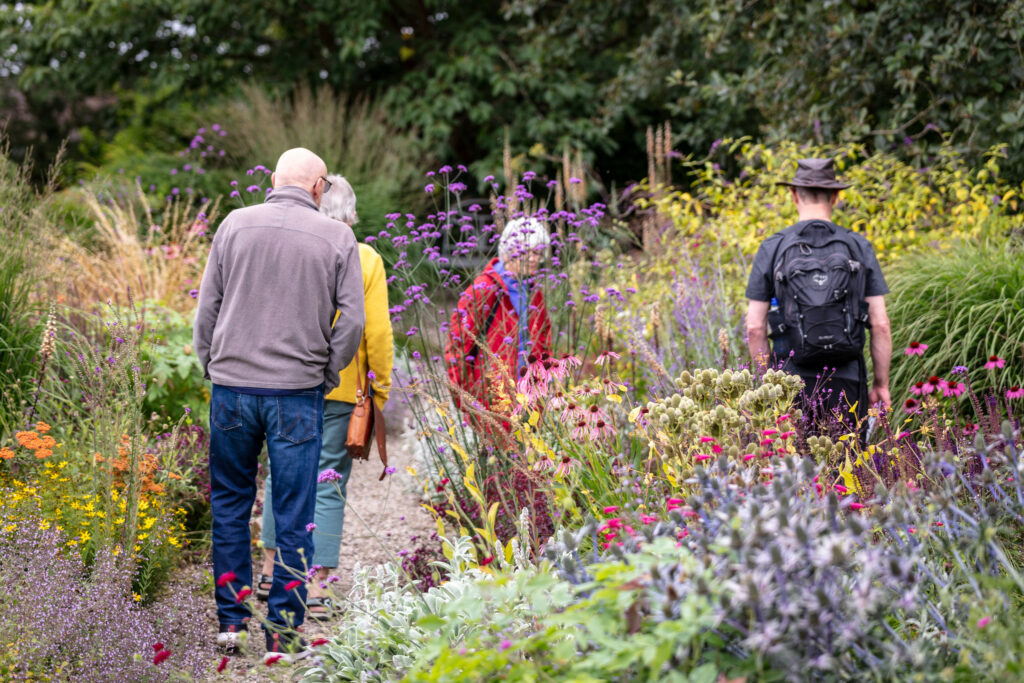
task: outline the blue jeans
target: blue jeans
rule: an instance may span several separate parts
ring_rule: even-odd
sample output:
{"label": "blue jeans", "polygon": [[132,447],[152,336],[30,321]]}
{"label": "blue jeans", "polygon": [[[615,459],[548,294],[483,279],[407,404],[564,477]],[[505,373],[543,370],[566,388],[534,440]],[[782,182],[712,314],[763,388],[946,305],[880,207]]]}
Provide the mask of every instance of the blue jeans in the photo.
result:
{"label": "blue jeans", "polygon": [[[315,549],[311,564],[327,568],[338,567],[344,520],[347,486],[352,467],[352,460],[347,453],[346,442],[350,417],[355,406],[351,403],[327,399],[324,410],[323,446],[320,455],[318,470],[335,469],[342,477],[340,481],[318,483],[316,493],[315,528],[313,535]],[[272,502],[272,476],[266,478],[265,497],[261,538],[265,548],[277,548],[276,532]]]}
{"label": "blue jeans", "polygon": [[279,542],[279,560],[289,569],[275,572],[268,602],[268,623],[278,626],[298,626],[304,621],[306,593],[305,581],[296,589],[285,591],[287,582],[304,576],[313,552],[312,534],[306,528],[314,519],[315,491],[322,437],[324,393],[320,388],[283,396],[259,396],[240,393],[214,385],[210,405],[210,459],[212,524],[212,552],[215,579],[233,571],[237,580],[215,590],[219,622],[222,627],[242,625],[252,613],[246,605],[236,603],[235,595],[244,587],[252,587],[250,518],[257,490],[256,477],[259,455],[266,439],[271,471],[276,483],[273,498]]}

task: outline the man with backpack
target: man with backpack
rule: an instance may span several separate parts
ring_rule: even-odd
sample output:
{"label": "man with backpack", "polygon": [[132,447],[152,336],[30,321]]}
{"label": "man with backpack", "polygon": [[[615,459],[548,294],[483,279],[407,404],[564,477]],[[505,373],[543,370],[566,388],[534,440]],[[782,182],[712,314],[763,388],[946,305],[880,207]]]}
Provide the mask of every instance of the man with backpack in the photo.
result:
{"label": "man with backpack", "polygon": [[[861,235],[837,225],[830,220],[840,191],[850,186],[837,180],[832,159],[802,159],[793,181],[778,183],[789,187],[799,215],[799,221],[766,239],[756,253],[746,292],[748,303],[746,323],[750,355],[761,366],[773,364],[804,379],[804,408],[814,427],[830,415],[838,415],[849,422],[852,406],[858,423],[862,422],[870,405],[890,406],[889,374],[892,343],[884,296],[889,291],[871,244]],[[868,388],[863,348],[866,340],[865,330],[870,330],[870,350],[873,367],[873,382]],[[767,344],[772,339],[772,354]]]}

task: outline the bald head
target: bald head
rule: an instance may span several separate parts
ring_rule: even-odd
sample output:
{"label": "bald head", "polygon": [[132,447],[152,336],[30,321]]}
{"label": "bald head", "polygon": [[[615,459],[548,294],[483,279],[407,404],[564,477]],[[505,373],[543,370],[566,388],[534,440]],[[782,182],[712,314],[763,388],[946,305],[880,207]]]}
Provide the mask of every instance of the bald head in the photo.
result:
{"label": "bald head", "polygon": [[275,188],[287,185],[300,187],[311,193],[319,206],[322,191],[320,177],[327,175],[327,168],[325,162],[310,150],[303,148],[294,148],[284,152],[278,160],[275,171],[272,177],[272,184]]}

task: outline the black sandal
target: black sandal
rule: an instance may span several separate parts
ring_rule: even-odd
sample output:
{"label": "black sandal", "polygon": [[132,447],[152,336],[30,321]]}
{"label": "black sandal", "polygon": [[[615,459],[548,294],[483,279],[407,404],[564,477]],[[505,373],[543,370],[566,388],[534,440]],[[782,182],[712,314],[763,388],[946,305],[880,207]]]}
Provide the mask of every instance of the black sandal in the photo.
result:
{"label": "black sandal", "polygon": [[[333,600],[329,597],[308,597],[306,601],[306,616],[316,621],[327,621],[333,618],[334,614],[334,605]],[[321,608],[318,610],[313,608]]]}
{"label": "black sandal", "polygon": [[257,580],[255,594],[258,600],[263,601],[267,601],[273,584],[273,576],[260,573]]}

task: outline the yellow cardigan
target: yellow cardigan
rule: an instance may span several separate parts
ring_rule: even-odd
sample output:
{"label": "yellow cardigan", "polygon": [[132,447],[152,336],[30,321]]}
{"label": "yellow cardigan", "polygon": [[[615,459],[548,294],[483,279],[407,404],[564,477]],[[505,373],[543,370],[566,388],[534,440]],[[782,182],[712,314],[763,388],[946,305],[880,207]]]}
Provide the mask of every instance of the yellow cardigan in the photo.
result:
{"label": "yellow cardigan", "polygon": [[386,277],[383,261],[378,253],[370,246],[360,243],[358,247],[363,280],[365,303],[365,324],[363,337],[356,357],[347,367],[340,371],[340,385],[326,395],[326,399],[356,403],[357,372],[361,373],[363,383],[368,369],[374,371],[375,377],[372,383],[374,400],[378,407],[383,408],[387,400],[391,384],[391,375],[393,360],[393,333],[390,319]]}

